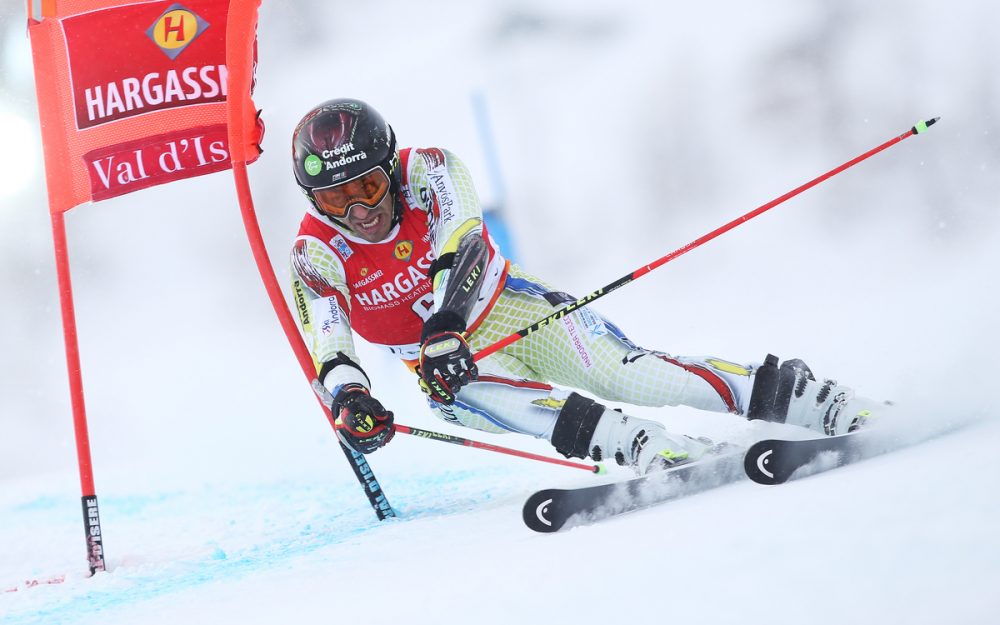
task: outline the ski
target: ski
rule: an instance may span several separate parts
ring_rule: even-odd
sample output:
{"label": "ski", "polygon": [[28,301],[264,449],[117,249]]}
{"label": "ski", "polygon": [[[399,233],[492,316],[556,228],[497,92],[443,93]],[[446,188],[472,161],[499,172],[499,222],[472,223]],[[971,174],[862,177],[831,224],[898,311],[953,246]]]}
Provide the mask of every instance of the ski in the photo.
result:
{"label": "ski", "polygon": [[584,525],[700,492],[744,478],[742,467],[743,450],[726,452],[674,468],[625,481],[572,489],[547,489],[536,492],[526,500],[522,513],[524,522],[532,531],[550,533],[577,526]]}
{"label": "ski", "polygon": [[759,484],[772,485],[784,483],[798,471],[808,467],[808,475],[842,466],[886,451],[878,446],[867,445],[868,434],[850,433],[842,435],[804,440],[791,440],[773,439],[758,441],[747,450],[744,460],[744,469],[748,477]]}

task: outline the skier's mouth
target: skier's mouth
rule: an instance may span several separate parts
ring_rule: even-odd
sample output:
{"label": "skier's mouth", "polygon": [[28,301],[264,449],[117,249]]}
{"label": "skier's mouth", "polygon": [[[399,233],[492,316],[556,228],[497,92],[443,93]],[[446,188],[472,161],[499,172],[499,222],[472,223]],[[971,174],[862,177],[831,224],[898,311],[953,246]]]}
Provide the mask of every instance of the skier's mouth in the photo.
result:
{"label": "skier's mouth", "polygon": [[377,229],[377,228],[381,223],[382,218],[381,214],[375,214],[370,220],[360,223],[361,228],[365,231],[369,233]]}

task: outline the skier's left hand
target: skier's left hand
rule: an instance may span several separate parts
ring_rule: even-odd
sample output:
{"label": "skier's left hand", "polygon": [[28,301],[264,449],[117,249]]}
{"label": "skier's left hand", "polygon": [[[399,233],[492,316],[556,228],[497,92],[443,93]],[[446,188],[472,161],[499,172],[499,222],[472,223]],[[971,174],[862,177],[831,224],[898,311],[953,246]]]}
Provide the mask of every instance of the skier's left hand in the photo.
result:
{"label": "skier's left hand", "polygon": [[478,370],[466,339],[459,332],[447,331],[434,334],[426,339],[421,346],[418,371],[421,389],[434,401],[448,405],[453,404],[457,393],[462,387],[478,378]]}

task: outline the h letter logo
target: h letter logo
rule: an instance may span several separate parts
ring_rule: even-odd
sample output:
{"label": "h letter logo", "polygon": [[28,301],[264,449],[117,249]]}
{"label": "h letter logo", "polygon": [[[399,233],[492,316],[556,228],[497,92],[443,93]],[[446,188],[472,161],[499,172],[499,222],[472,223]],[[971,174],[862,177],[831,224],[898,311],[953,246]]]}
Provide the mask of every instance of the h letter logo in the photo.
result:
{"label": "h letter logo", "polygon": [[[162,41],[166,42],[170,41],[170,34],[174,33],[174,43],[180,43],[186,41],[184,25],[185,21],[185,14],[181,13],[178,15],[165,15],[162,21],[164,25],[162,39]],[[177,20],[176,25],[173,20],[176,16]]]}
{"label": "h letter logo", "polygon": [[172,61],[203,32],[209,27],[208,23],[196,14],[180,4],[175,3],[156,19],[145,33]]}

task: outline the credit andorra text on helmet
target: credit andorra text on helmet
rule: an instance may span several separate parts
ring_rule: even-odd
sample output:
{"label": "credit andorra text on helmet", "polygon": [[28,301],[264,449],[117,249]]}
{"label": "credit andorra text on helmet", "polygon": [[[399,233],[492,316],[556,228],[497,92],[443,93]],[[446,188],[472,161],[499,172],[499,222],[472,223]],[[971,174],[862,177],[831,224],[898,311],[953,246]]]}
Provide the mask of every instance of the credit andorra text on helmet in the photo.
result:
{"label": "credit andorra text on helmet", "polygon": [[333,160],[325,160],[325,166],[326,170],[334,169],[361,160],[367,159],[367,153],[363,151],[362,152],[348,156],[342,155],[339,159]]}
{"label": "credit andorra text on helmet", "polygon": [[324,158],[330,158],[336,156],[345,155],[356,149],[352,141],[331,150],[325,150],[320,154]]}

